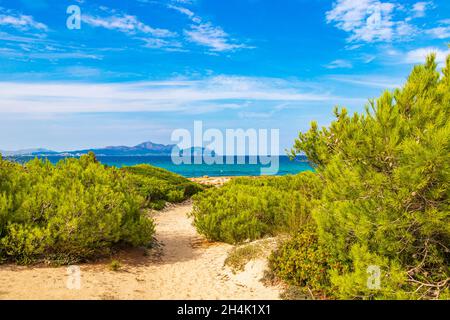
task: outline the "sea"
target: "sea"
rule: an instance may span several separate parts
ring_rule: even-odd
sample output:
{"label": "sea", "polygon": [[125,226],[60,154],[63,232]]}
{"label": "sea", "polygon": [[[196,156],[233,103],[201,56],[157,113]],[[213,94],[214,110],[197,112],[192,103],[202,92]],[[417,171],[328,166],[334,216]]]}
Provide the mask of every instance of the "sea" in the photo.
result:
{"label": "sea", "polygon": [[[233,164],[226,164],[225,156],[222,164],[209,164],[203,163],[199,164],[195,164],[191,160],[192,164],[175,164],[172,160],[170,156],[105,156],[97,155],[97,159],[105,165],[118,167],[131,166],[139,164],[147,164],[165,169],[188,178],[193,177],[200,177],[207,176],[211,177],[230,176],[257,176],[261,175],[261,168],[267,168],[271,166],[263,164],[258,160],[258,164],[251,164],[248,156],[243,159],[244,164],[237,164],[237,157],[234,158]],[[305,157],[302,157],[292,160],[287,156],[279,156],[279,165],[276,175],[280,175],[295,174],[304,171],[313,170]],[[10,159],[21,163],[26,162],[34,158],[30,156],[11,157]],[[40,158],[46,158],[54,164],[65,158],[61,156],[46,156]]]}

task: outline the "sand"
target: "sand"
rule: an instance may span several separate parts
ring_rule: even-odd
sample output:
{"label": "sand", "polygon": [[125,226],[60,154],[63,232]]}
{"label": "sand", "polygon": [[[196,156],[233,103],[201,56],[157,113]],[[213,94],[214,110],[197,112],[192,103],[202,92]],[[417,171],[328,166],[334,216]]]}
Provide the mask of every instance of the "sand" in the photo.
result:
{"label": "sand", "polygon": [[157,226],[156,238],[162,245],[159,250],[153,250],[150,254],[144,255],[144,250],[136,249],[120,253],[113,258],[119,260],[122,266],[119,271],[110,271],[110,258],[100,262],[79,265],[81,274],[79,290],[68,273],[67,267],[54,267],[38,266],[30,267],[11,265],[0,265],[0,299],[279,299],[280,287],[265,287],[260,280],[266,267],[266,260],[250,261],[243,272],[234,275],[223,263],[233,246],[221,243],[209,243],[198,235],[187,214],[193,208],[189,202],[157,213],[155,219]]}
{"label": "sand", "polygon": [[230,181],[232,179],[237,177],[224,176],[222,177],[215,177],[203,176],[205,177],[201,177],[189,178],[190,181],[196,182],[200,184],[206,185],[219,187]]}

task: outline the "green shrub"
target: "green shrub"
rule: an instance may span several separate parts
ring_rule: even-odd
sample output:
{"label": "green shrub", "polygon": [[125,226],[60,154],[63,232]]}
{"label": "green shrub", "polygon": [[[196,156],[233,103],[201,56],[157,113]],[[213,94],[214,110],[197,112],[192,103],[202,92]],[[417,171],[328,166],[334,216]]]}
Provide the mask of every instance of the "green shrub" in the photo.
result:
{"label": "green shrub", "polygon": [[328,293],[330,286],[330,281],[328,273],[330,266],[330,255],[319,245],[316,231],[312,228],[308,228],[296,234],[289,240],[280,246],[269,258],[269,265],[276,276],[284,280],[291,285],[303,288],[307,287],[313,293],[323,297]]}
{"label": "green shrub", "polygon": [[[336,298],[353,299],[448,299],[450,287],[450,55],[441,75],[438,70],[433,54],[424,65],[415,66],[405,85],[393,92],[386,91],[379,99],[370,101],[364,113],[350,116],[345,109],[335,109],[336,120],[327,128],[320,129],[314,121],[309,131],[299,134],[291,155],[306,154],[316,172],[280,178],[237,179],[220,189],[209,190],[195,197],[194,208],[194,223],[198,230],[210,239],[231,242],[238,242],[282,231],[300,232],[274,255],[271,262],[279,276],[291,283],[331,294]],[[369,286],[371,266],[380,269],[380,287]],[[314,234],[302,227],[314,227]]]}
{"label": "green shrub", "polygon": [[167,194],[167,201],[173,203],[178,203],[183,201],[184,200],[185,200],[184,192],[181,190],[169,190]]}
{"label": "green shrub", "polygon": [[[367,299],[390,298],[436,298],[448,291],[450,284],[450,138],[450,55],[442,75],[438,73],[434,56],[430,56],[424,65],[415,66],[403,88],[390,92],[385,92],[377,101],[371,101],[364,114],[349,115],[345,109],[335,112],[337,118],[328,128],[318,129],[317,124],[313,123],[309,132],[299,134],[292,153],[304,152],[316,167],[316,171],[323,182],[323,193],[317,206],[312,210],[318,228],[319,240],[333,258],[345,266],[339,270],[331,270],[331,280],[339,298],[358,298]],[[381,268],[381,289],[374,289],[367,286],[367,269],[371,264]]]}
{"label": "green shrub", "polygon": [[139,194],[144,198],[143,206],[158,210],[162,209],[166,202],[177,203],[181,202],[189,198],[195,194],[203,190],[202,186],[181,176],[163,169],[144,164],[130,167],[124,167],[123,170],[129,174],[129,178]]}
{"label": "green shrub", "polygon": [[154,223],[140,211],[142,199],[135,191],[126,173],[116,168],[107,168],[96,161],[94,154],[90,154],[77,159],[64,159],[54,166],[47,161],[35,159],[23,165],[16,164],[0,159],[0,258],[5,259],[13,259],[20,263],[27,263],[39,258],[53,256],[63,256],[72,257],[68,260],[79,260],[108,252],[114,246],[122,243],[135,246],[144,245],[151,241],[154,233]]}
{"label": "green shrub", "polygon": [[319,192],[319,186],[320,182],[312,172],[306,172],[294,176],[254,178],[242,178],[236,179],[220,188],[210,189],[193,197],[194,201],[194,224],[199,232],[205,235],[208,239],[234,243],[258,239],[266,235],[271,235],[281,232],[294,232],[299,228],[311,222],[310,211],[313,204],[312,198]]}
{"label": "green shrub", "polygon": [[109,267],[110,270],[113,271],[119,271],[122,267],[122,263],[121,265],[120,261],[113,259],[110,264]]}

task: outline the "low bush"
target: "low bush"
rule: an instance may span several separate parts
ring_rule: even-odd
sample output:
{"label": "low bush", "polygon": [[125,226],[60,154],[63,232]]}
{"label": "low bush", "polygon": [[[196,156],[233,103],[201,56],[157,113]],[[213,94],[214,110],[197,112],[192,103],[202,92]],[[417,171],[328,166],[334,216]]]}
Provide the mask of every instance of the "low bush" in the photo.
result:
{"label": "low bush", "polygon": [[114,259],[110,262],[109,269],[112,271],[119,271],[122,267],[122,263],[121,265],[120,261]]}
{"label": "low bush", "polygon": [[308,227],[303,230],[298,232],[289,240],[284,243],[278,248],[272,254],[269,258],[269,263],[270,267],[276,276],[291,285],[303,288],[308,288],[311,294],[322,298],[329,294],[330,286],[331,285],[328,272],[330,271],[331,257],[318,243],[318,236],[313,227]]}
{"label": "low bush", "polygon": [[448,296],[450,289],[450,116],[450,55],[441,75],[438,71],[435,56],[430,56],[424,65],[415,66],[403,87],[392,92],[386,91],[376,100],[371,100],[364,113],[349,115],[345,109],[335,110],[336,120],[327,128],[319,129],[315,122],[307,133],[301,133],[295,143],[293,154],[305,153],[323,182],[323,193],[312,213],[318,232],[319,243],[330,255],[332,260],[340,263],[341,268],[332,267],[330,271],[330,281],[337,298],[350,299],[436,299]]}
{"label": "low bush", "polygon": [[[363,113],[348,114],[347,109],[335,109],[336,120],[328,127],[320,128],[315,121],[307,132],[298,135],[291,155],[305,154],[315,169],[314,173],[278,178],[238,179],[218,190],[211,190],[196,197],[194,213],[195,223],[199,231],[211,239],[233,242],[256,238],[282,230],[298,233],[272,256],[272,267],[280,277],[293,284],[329,294],[336,298],[349,299],[449,299],[450,293],[450,55],[446,60],[446,65],[440,74],[433,54],[424,65],[415,66],[404,86],[392,92],[386,91],[376,100],[371,100]],[[313,231],[302,226],[313,227]]]}
{"label": "low bush", "polygon": [[204,187],[181,176],[163,169],[144,164],[128,167],[124,167],[122,170],[128,173],[130,178],[138,193],[145,199],[143,205],[155,209],[163,209],[165,202],[178,203],[183,201],[204,189]]}
{"label": "low bush", "polygon": [[294,176],[254,178],[238,178],[220,188],[213,188],[194,196],[194,208],[193,212],[194,224],[199,232],[203,234],[210,240],[217,240],[232,243],[238,243],[247,240],[255,240],[267,235],[271,235],[281,232],[294,232],[299,228],[311,222],[310,212],[314,198],[320,193],[319,182],[314,174],[310,172],[305,172]]}
{"label": "low bush", "polygon": [[28,263],[34,260],[54,256],[60,260],[69,261],[81,260],[109,252],[112,247],[121,244],[136,246],[144,245],[153,240],[154,228],[153,222],[140,210],[142,198],[134,191],[134,187],[124,171],[114,168],[107,168],[96,161],[94,154],[89,154],[77,159],[73,158],[61,160],[56,166],[45,160],[36,159],[22,165],[0,159],[0,257],[4,260],[14,260],[20,263]]}

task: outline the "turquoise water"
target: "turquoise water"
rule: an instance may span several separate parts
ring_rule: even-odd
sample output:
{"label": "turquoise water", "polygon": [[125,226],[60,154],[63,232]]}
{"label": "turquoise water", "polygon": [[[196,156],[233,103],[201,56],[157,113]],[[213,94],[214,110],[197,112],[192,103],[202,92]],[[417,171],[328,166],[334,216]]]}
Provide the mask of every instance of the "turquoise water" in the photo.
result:
{"label": "turquoise water", "polygon": [[[269,167],[269,165],[255,164],[249,164],[248,156],[245,160],[245,164],[215,164],[211,165],[203,164],[183,164],[177,165],[173,163],[170,156],[96,156],[101,163],[111,166],[121,167],[126,166],[130,166],[138,164],[148,164],[168,170],[177,173],[186,177],[219,176],[259,176],[261,167]],[[279,169],[277,175],[295,174],[303,171],[312,170],[305,158],[300,158],[292,161],[286,156],[279,156]],[[59,156],[48,156],[47,158],[54,164],[64,158]],[[13,160],[24,162],[29,160],[33,157],[18,157]]]}

